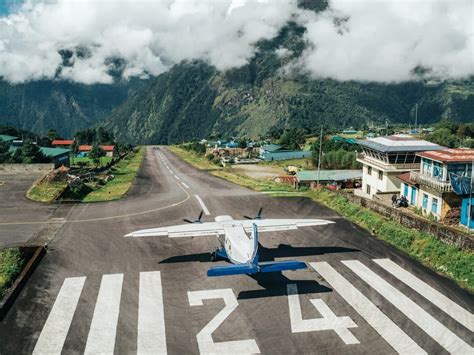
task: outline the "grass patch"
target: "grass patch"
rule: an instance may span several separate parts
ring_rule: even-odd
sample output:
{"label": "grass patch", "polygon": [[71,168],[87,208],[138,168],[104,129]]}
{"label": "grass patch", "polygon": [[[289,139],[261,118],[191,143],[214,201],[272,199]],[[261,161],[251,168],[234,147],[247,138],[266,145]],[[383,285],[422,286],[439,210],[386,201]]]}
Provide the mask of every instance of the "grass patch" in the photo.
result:
{"label": "grass patch", "polygon": [[442,242],[433,235],[405,227],[394,221],[386,218],[371,210],[352,203],[345,197],[324,189],[315,190],[295,191],[290,185],[278,184],[269,179],[263,180],[255,179],[245,175],[241,175],[230,169],[215,166],[211,169],[202,168],[207,164],[206,157],[175,147],[169,148],[184,160],[200,169],[209,170],[212,175],[217,176],[254,190],[264,192],[270,192],[271,196],[279,197],[298,196],[308,197],[317,202],[322,204],[335,211],[354,223],[366,229],[378,238],[386,241],[432,269],[454,280],[461,286],[474,292],[474,253]]}
{"label": "grass patch", "polygon": [[[78,166],[78,165],[91,166],[95,166],[95,164],[92,159],[86,156],[87,157],[77,157],[73,156],[75,157],[71,157],[71,165]],[[104,166],[111,162],[113,158],[114,157],[111,157],[103,156],[99,158],[100,162],[99,166]]]}
{"label": "grass patch", "polygon": [[128,191],[138,171],[144,156],[145,151],[145,147],[140,147],[137,152],[128,154],[128,156],[123,159],[114,166],[111,171],[115,178],[99,189],[91,192],[84,197],[83,202],[96,202],[116,200],[122,198]]}
{"label": "grass patch", "polygon": [[202,170],[209,171],[222,168],[222,166],[214,164],[213,162],[207,159],[203,156],[195,152],[190,150],[186,150],[177,146],[170,146],[167,148],[178,156],[183,160],[196,167]]}
{"label": "grass patch", "polygon": [[20,272],[24,264],[24,260],[20,251],[18,248],[12,248],[10,249],[0,250],[0,300],[5,295],[7,290],[13,283],[16,277]]}
{"label": "grass patch", "polygon": [[31,200],[39,202],[51,203],[67,186],[67,181],[56,181],[54,182],[42,182],[38,184],[34,184],[27,192],[26,196]]}

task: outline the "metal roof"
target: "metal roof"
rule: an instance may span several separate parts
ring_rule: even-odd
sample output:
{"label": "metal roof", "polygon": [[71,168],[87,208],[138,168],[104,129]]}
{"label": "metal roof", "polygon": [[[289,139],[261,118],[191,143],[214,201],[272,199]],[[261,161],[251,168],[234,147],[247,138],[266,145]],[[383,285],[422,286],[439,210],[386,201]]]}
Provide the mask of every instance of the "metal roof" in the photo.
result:
{"label": "metal roof", "polygon": [[0,135],[0,142],[4,142],[11,141],[19,138],[17,137],[16,137],[8,135]]}
{"label": "metal roof", "polygon": [[[355,179],[362,177],[362,170],[320,170],[319,175],[319,181],[341,181]],[[296,174],[298,181],[318,181],[318,173],[317,169],[312,171],[298,171]]]}
{"label": "metal roof", "polygon": [[72,151],[70,149],[58,148],[41,147],[40,150],[45,156],[50,157],[54,157],[59,156],[65,154],[67,154]]}
{"label": "metal roof", "polygon": [[438,145],[434,143],[423,140],[418,139],[408,135],[395,135],[391,136],[379,137],[373,138],[369,138],[365,140],[357,140],[357,143],[362,146],[382,152],[416,152],[438,150],[446,149],[445,147]]}
{"label": "metal roof", "polygon": [[474,159],[474,149],[463,149],[460,148],[456,149],[445,149],[437,151],[430,151],[418,153],[417,155],[426,158],[434,160],[445,163],[454,162],[472,162]]}

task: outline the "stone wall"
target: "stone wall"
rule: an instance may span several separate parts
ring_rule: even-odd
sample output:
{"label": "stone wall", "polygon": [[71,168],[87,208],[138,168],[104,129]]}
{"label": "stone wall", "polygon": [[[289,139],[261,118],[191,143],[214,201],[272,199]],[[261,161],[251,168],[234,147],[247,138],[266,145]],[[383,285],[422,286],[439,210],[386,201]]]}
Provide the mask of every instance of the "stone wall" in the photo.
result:
{"label": "stone wall", "polygon": [[421,217],[407,213],[401,208],[395,208],[387,206],[376,201],[363,198],[362,197],[344,193],[343,195],[350,201],[354,203],[370,209],[382,215],[398,222],[403,226],[432,234],[445,243],[469,250],[474,250],[474,237],[468,234],[453,228],[429,221]]}
{"label": "stone wall", "polygon": [[48,172],[54,170],[54,164],[49,163],[47,164],[0,164],[0,175],[5,175],[17,173],[28,172]]}

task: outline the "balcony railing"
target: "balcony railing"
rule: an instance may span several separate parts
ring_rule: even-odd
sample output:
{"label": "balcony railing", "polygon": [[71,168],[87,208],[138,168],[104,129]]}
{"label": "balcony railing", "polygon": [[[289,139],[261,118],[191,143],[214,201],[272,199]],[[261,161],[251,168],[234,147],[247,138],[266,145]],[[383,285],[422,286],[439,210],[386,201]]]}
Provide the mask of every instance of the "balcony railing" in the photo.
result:
{"label": "balcony railing", "polygon": [[367,163],[378,167],[386,171],[404,171],[415,169],[419,169],[420,165],[420,163],[399,164],[391,164],[367,155],[363,153],[359,153],[358,155],[357,153],[357,160],[363,163]]}
{"label": "balcony railing", "polygon": [[421,174],[422,173],[412,171],[411,173],[410,171],[410,180],[418,184],[423,185],[442,192],[450,192],[452,191],[452,187],[450,182],[444,181],[440,181],[434,178],[427,175]]}

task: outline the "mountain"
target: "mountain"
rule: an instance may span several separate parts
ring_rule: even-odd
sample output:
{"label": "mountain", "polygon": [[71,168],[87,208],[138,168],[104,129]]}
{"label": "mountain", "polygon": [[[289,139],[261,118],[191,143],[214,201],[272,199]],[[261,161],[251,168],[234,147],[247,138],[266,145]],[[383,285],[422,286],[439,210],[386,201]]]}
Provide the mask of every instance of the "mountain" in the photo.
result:
{"label": "mountain", "polygon": [[[258,51],[247,66],[221,73],[203,62],[185,62],[175,66],[170,70],[154,79],[148,88],[132,95],[109,115],[102,125],[121,139],[137,143],[173,143],[195,139],[205,138],[211,135],[258,137],[290,127],[300,127],[311,133],[319,130],[320,124],[336,128],[359,127],[373,123],[383,124],[387,121],[394,123],[414,123],[415,106],[418,102],[418,120],[420,124],[437,122],[443,118],[464,122],[474,122],[474,78],[461,82],[429,82],[423,81],[395,84],[387,84],[352,82],[339,82],[327,79],[313,79],[304,75],[284,75],[280,72],[290,60],[300,55],[305,46],[302,36],[305,29],[290,22],[275,39],[258,43]],[[288,55],[277,55],[283,47]]]}
{"label": "mountain", "polygon": [[0,125],[11,125],[26,130],[41,134],[46,133],[49,129],[53,128],[66,138],[72,136],[76,130],[91,127],[104,119],[115,108],[125,101],[131,93],[135,92],[148,84],[147,80],[143,81],[136,79],[128,82],[119,82],[108,85],[84,85],[66,81],[52,80],[37,81],[20,84],[13,84],[0,80]]}

